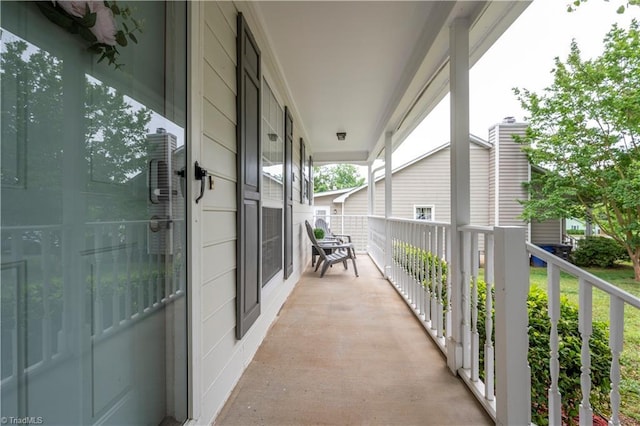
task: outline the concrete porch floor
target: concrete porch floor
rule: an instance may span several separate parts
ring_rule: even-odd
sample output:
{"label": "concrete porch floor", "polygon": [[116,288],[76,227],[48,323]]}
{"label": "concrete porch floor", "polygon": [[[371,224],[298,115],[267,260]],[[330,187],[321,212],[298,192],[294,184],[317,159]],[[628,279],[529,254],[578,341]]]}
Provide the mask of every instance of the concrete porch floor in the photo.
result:
{"label": "concrete porch floor", "polygon": [[379,272],[367,255],[363,254],[356,258],[360,276],[356,279],[351,264],[346,272],[341,265],[334,265],[322,279],[308,264],[300,281],[286,302],[264,341],[216,420],[215,425],[482,425],[494,424],[462,382],[448,371],[445,359],[401,298]]}

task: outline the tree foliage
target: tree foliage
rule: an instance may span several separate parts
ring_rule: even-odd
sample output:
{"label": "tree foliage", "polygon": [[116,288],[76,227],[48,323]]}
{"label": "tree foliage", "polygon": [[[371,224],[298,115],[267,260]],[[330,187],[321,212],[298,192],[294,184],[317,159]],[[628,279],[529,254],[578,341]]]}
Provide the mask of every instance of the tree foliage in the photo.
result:
{"label": "tree foliage", "polygon": [[[0,131],[2,143],[0,178],[3,185],[26,185],[32,190],[60,191],[64,172],[65,157],[74,156],[76,160],[83,157],[86,163],[76,165],[86,170],[86,190],[94,195],[88,213],[88,220],[97,220],[106,217],[124,219],[146,211],[145,196],[131,197],[136,185],[145,185],[144,174],[147,167],[148,146],[147,139],[148,128],[153,112],[145,107],[136,106],[120,92],[106,84],[86,75],[84,79],[84,92],[65,94],[63,78],[63,61],[48,52],[36,48],[21,40],[7,37],[0,59],[0,94],[3,100]],[[71,103],[78,113],[77,148],[83,154],[78,157],[70,150],[66,135],[69,119],[64,116]]]}
{"label": "tree foliage", "polygon": [[[621,1],[616,10],[617,14],[621,14],[625,13],[627,9],[631,6],[640,6],[640,0],[628,0],[624,1]],[[587,0],[573,0],[571,3],[567,4],[567,11],[572,12],[576,10],[579,6],[587,2]],[[608,2],[610,0],[604,0]]]}
{"label": "tree foliage", "polygon": [[556,57],[552,85],[539,94],[523,89],[514,90],[524,109],[529,112],[529,126],[524,137],[518,139],[526,145],[525,149],[532,164],[546,169],[545,173],[533,174],[529,187],[530,199],[522,202],[525,207],[523,217],[529,220],[540,220],[563,217],[587,218],[600,227],[602,231],[623,245],[633,262],[636,280],[640,280],[640,35],[638,21],[633,20],[628,31],[615,25],[604,38],[604,52],[600,57],[582,61],[577,43],[572,41],[570,53],[564,63]]}
{"label": "tree foliage", "polygon": [[360,186],[364,184],[364,178],[360,176],[358,169],[354,165],[348,164],[336,164],[338,165],[315,166],[314,169],[314,193],[322,192],[341,189],[352,188]]}

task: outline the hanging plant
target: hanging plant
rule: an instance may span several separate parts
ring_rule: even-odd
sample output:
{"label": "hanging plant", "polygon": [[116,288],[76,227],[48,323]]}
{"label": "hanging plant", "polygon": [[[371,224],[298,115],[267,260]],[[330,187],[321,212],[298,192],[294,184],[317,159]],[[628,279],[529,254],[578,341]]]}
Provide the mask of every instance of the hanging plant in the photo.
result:
{"label": "hanging plant", "polygon": [[49,20],[73,34],[77,34],[90,43],[88,50],[100,56],[97,62],[101,62],[106,59],[108,63],[118,69],[124,65],[117,60],[120,53],[118,48],[127,46],[129,40],[137,44],[136,32],[142,32],[142,23],[134,18],[129,7],[120,8],[115,1],[89,0],[91,1],[43,1],[36,4]]}

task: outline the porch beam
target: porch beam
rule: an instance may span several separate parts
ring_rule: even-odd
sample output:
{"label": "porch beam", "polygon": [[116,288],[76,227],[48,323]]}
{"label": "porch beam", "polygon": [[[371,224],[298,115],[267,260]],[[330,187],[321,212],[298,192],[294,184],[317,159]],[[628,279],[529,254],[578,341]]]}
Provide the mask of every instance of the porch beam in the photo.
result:
{"label": "porch beam", "polygon": [[457,230],[461,226],[470,224],[470,196],[469,97],[469,23],[467,19],[458,18],[452,22],[449,33],[450,55],[450,138],[451,142],[450,155],[450,165],[451,221],[452,229],[451,242],[452,246],[450,263],[452,272],[451,307],[452,331],[447,347],[447,356],[448,366],[454,374],[463,366],[463,347],[470,344],[465,338],[463,311],[463,295],[462,254],[462,244],[461,233]]}
{"label": "porch beam", "polygon": [[392,155],[393,151],[392,140],[393,132],[386,132],[385,136],[385,216],[386,229],[385,230],[385,273],[388,279],[390,277],[392,262],[392,239],[390,233],[390,228],[391,228],[389,220],[393,215],[392,206]]}

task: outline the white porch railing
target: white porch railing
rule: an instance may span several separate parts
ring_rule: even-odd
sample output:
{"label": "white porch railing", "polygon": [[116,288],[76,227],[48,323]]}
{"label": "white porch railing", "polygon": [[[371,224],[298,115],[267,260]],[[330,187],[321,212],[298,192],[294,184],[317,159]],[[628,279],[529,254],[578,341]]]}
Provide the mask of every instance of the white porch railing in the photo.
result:
{"label": "white porch railing", "polygon": [[335,234],[344,234],[349,235],[357,253],[365,253],[367,248],[368,236],[368,220],[367,216],[359,215],[325,215],[321,216],[314,216],[312,224],[315,227],[316,220],[321,218],[328,224],[331,232]]}
{"label": "white porch railing", "polygon": [[[591,388],[589,342],[593,320],[592,291],[594,287],[608,294],[610,301],[611,394],[611,425],[620,425],[620,359],[624,338],[624,305],[640,310],[640,299],[541,249],[525,242],[524,229],[465,226],[458,229],[462,248],[450,247],[451,228],[449,224],[369,216],[368,249],[370,256],[394,286],[446,356],[456,352],[447,351],[448,344],[461,345],[461,366],[457,372],[497,424],[527,424],[531,422],[531,378],[528,363],[528,329],[527,296],[529,289],[529,256],[533,255],[547,262],[549,317],[552,332],[549,337],[551,386],[548,390],[549,424],[562,424],[561,397],[557,384],[560,376],[558,322],[560,318],[560,270],[579,280],[579,327],[582,339],[581,370],[580,383],[583,397],[579,415],[581,425],[593,424],[593,412],[589,399]],[[453,294],[451,278],[451,250],[460,249],[460,300],[451,300]],[[460,342],[451,341],[453,327],[460,327]],[[452,318],[458,318],[459,324],[451,324]],[[391,256],[384,255],[390,246]]]}
{"label": "white porch railing", "polygon": [[580,406],[580,426],[592,425],[593,412],[589,398],[591,390],[591,360],[589,348],[589,341],[592,332],[593,314],[592,296],[594,287],[607,294],[609,299],[609,346],[612,358],[610,374],[611,384],[610,400],[611,412],[610,425],[620,425],[620,379],[620,358],[624,341],[624,308],[640,309],[640,299],[589,273],[533,245],[527,243],[527,252],[547,262],[547,271],[549,306],[549,318],[552,326],[550,340],[551,354],[550,369],[552,386],[549,390],[549,424],[561,424],[561,395],[558,389],[558,382],[560,373],[559,356],[559,337],[557,331],[557,326],[560,319],[560,275],[561,271],[578,279],[579,303],[579,330],[582,338],[581,347],[581,369],[580,384],[582,392],[582,400]]}
{"label": "white porch railing", "polygon": [[403,219],[389,219],[389,237],[391,238],[392,258],[389,279],[418,317],[439,347],[444,351],[451,321],[450,314],[451,276],[448,272],[448,259],[450,259],[450,225],[442,223],[429,222]]}
{"label": "white porch railing", "polygon": [[[184,241],[158,240],[157,233],[150,232],[148,221],[90,223],[68,227],[59,225],[20,227],[4,227],[1,234],[2,252],[2,304],[0,324],[3,338],[1,386],[13,386],[25,375],[36,374],[71,356],[78,347],[78,339],[85,338],[97,343],[150,316],[153,312],[166,306],[185,295],[185,275],[183,269]],[[83,327],[87,335],[79,336],[78,327]],[[172,244],[171,250],[164,244]]]}

